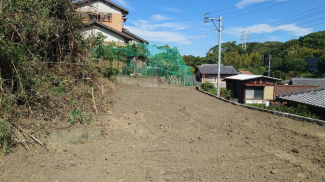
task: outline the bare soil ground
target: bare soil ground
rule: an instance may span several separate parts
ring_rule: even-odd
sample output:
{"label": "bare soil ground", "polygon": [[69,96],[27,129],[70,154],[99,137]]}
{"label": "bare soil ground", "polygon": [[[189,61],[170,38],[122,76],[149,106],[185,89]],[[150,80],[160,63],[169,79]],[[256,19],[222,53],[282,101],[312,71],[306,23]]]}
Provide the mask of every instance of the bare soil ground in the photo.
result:
{"label": "bare soil ground", "polygon": [[103,123],[103,136],[99,140],[76,144],[48,144],[48,150],[35,146],[28,146],[28,152],[20,146],[7,156],[0,157],[0,181],[109,181],[254,181],[325,181],[325,128],[314,125],[251,110],[226,103],[203,94],[193,89],[156,89],[122,85],[114,96],[115,104],[110,117],[104,116],[100,118]]}

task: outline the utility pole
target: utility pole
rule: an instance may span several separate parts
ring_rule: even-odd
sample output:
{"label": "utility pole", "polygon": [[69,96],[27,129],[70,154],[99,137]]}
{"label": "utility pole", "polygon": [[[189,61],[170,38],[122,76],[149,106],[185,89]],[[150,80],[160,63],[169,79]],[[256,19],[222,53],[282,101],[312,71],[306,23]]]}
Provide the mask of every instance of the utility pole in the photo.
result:
{"label": "utility pole", "polygon": [[251,31],[247,31],[245,26],[245,30],[240,33],[242,33],[241,37],[242,39],[241,40],[243,41],[242,48],[246,50],[247,46],[246,43],[247,39],[248,41],[249,39],[250,34],[249,36],[250,32]]}
{"label": "utility pole", "polygon": [[291,39],[292,40],[296,39],[295,36],[296,38],[296,34],[292,34]]}
{"label": "utility pole", "polygon": [[[223,27],[222,26],[222,16],[219,17],[219,19],[215,18],[213,18],[207,17],[208,12],[204,14],[205,18],[204,16],[204,22],[206,23],[210,21],[211,20],[214,24],[219,33],[219,43],[218,60],[218,75],[217,92],[217,96],[220,96],[220,75],[221,59],[221,39]],[[219,29],[215,23],[215,21],[219,21]]]}
{"label": "utility pole", "polygon": [[269,58],[268,65],[269,63],[268,70],[268,75],[270,78],[271,68],[270,70],[271,66],[271,56],[269,52]]}

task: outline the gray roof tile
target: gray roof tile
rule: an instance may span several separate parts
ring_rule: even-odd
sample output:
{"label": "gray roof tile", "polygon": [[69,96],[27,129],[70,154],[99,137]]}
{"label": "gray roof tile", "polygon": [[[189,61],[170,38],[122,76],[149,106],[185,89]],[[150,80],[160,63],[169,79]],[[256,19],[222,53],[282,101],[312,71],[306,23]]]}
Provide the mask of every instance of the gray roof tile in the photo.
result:
{"label": "gray roof tile", "polygon": [[279,98],[283,100],[292,101],[303,104],[314,106],[322,108],[325,108],[325,87],[319,87],[321,88],[317,88],[306,90],[282,94],[280,94]]}
{"label": "gray roof tile", "polygon": [[[198,68],[202,75],[203,74],[218,74],[218,65],[216,64],[201,64],[203,65],[199,65]],[[221,64],[220,69],[220,74],[239,74],[234,68],[233,66],[225,66]]]}
{"label": "gray roof tile", "polygon": [[321,79],[305,78],[292,78],[289,83],[289,85],[325,85],[325,79]]}

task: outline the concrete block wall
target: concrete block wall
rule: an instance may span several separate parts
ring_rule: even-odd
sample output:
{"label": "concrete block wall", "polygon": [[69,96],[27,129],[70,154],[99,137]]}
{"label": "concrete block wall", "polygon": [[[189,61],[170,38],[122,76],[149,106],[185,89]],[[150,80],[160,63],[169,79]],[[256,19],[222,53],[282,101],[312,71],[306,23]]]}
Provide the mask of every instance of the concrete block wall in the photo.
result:
{"label": "concrete block wall", "polygon": [[145,87],[158,88],[180,88],[178,85],[170,84],[166,81],[163,83],[159,83],[158,78],[157,76],[147,76],[149,77],[144,76],[130,77],[132,76],[119,75],[121,76],[117,76],[117,80],[122,83],[124,84],[137,85]]}

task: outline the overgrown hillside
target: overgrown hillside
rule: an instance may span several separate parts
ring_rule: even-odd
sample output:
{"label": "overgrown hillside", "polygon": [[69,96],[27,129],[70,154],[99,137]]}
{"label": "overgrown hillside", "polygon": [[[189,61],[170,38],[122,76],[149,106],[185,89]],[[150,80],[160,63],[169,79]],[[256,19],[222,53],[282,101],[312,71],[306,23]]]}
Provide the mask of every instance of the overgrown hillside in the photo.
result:
{"label": "overgrown hillside", "polygon": [[[283,43],[279,42],[271,42],[259,43],[257,42],[247,43],[247,50],[243,49],[241,44],[237,45],[236,42],[227,42],[222,44],[222,63],[226,65],[231,65],[240,70],[248,70],[255,74],[266,74],[267,68],[266,68],[269,58],[268,54],[270,53],[272,70],[271,75],[278,78],[285,79],[300,75],[300,76],[319,77],[325,77],[325,30],[320,32],[314,33],[301,37],[297,40],[291,40]],[[183,56],[184,61],[190,66],[194,68],[201,64],[206,63],[206,64],[217,63],[218,57],[218,44],[210,49],[205,57]],[[306,68],[306,63],[304,62],[304,58],[312,58],[314,57],[322,57],[318,70],[313,73],[307,73]]]}
{"label": "overgrown hillside", "polygon": [[104,112],[108,110],[110,99],[98,93],[112,93],[113,87],[107,79],[102,79],[101,68],[91,59],[94,55],[92,51],[101,42],[102,37],[93,37],[85,40],[80,32],[83,24],[80,18],[76,13],[71,0],[54,0],[50,1],[44,0],[18,0],[4,1],[0,19],[0,132],[0,146],[4,154],[12,144],[12,134],[17,131],[42,135],[52,128],[61,128],[70,127],[76,123],[85,124],[92,121],[92,113]]}

